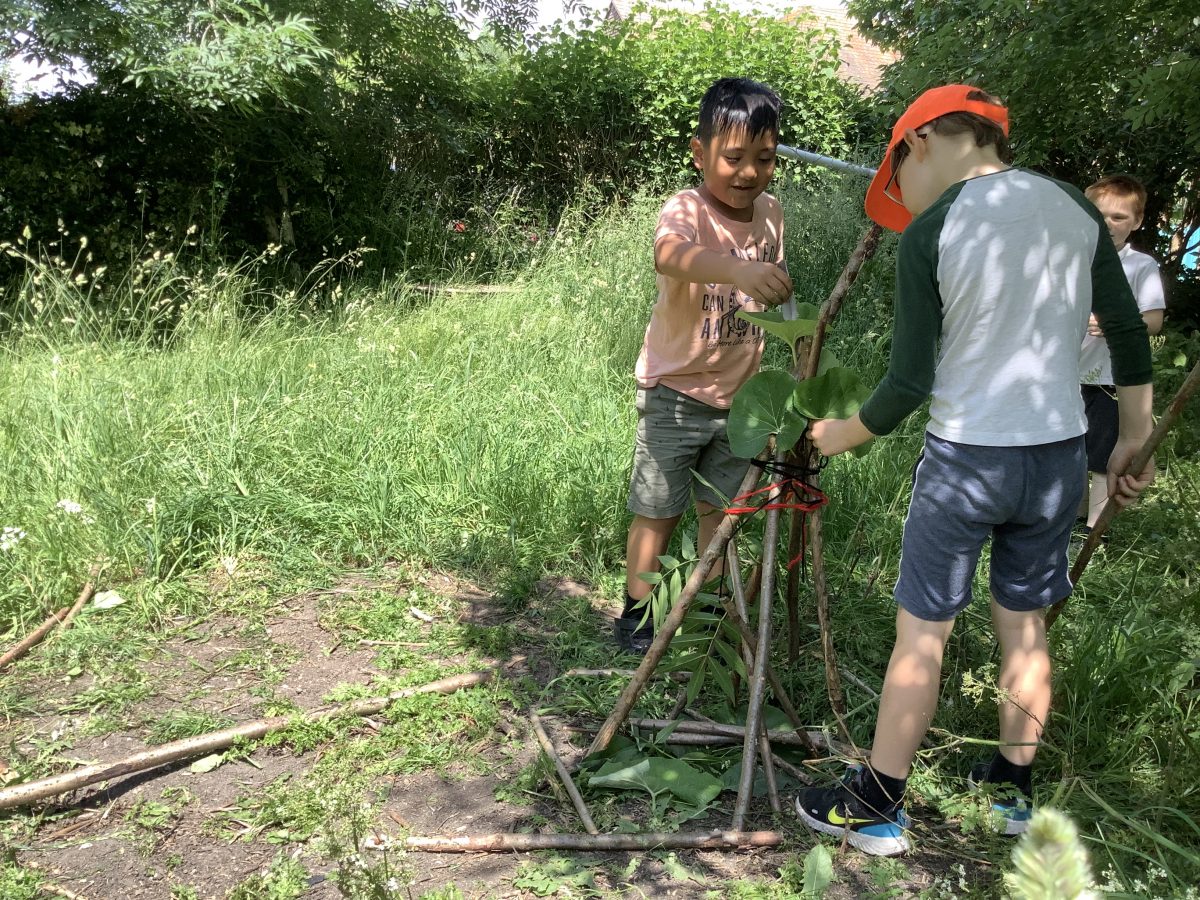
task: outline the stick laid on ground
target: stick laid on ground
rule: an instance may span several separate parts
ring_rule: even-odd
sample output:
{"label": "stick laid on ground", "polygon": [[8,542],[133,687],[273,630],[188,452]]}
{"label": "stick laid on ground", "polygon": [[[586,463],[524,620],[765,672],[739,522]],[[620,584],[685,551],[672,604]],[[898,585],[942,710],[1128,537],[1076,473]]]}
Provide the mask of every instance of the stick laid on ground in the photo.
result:
{"label": "stick laid on ground", "polygon": [[23,639],[15,646],[0,657],[0,670],[23,656],[33,647],[40,643],[51,630],[64,621],[70,609],[69,607],[64,607],[57,612],[48,617],[41,625]]}
{"label": "stick laid on ground", "polygon": [[785,839],[783,833],[772,831],[739,832],[725,831],[704,832],[649,833],[641,834],[541,834],[497,833],[451,838],[439,836],[412,836],[397,842],[407,850],[444,853],[489,852],[537,850],[626,851],[662,849],[735,849],[779,846]]}
{"label": "stick laid on ground", "polygon": [[230,747],[239,739],[254,740],[301,722],[313,722],[345,715],[370,715],[381,711],[394,701],[426,693],[449,693],[491,681],[496,673],[493,669],[450,677],[421,686],[401,690],[382,697],[366,698],[313,711],[303,716],[279,716],[262,719],[214,732],[164,744],[113,763],[103,763],[87,766],[56,776],[10,787],[0,790],[0,810],[25,805],[93,784],[190,758],[207,755]]}
{"label": "stick laid on ground", "polygon": [[71,623],[94,593],[95,583],[103,567],[97,562],[90,567],[88,577],[79,595],[63,621],[60,633],[70,627]]}
{"label": "stick laid on ground", "polygon": [[535,712],[530,712],[531,723],[538,741],[544,752],[551,761],[571,800],[588,835],[595,835],[599,834],[598,830],[582,797],[569,772],[566,768],[544,728],[540,718]]}
{"label": "stick laid on ground", "polygon": [[[1140,474],[1169,431],[1180,417],[1189,400],[1200,386],[1200,361],[1190,372],[1144,444],[1126,467],[1124,474]],[[1077,584],[1102,537],[1122,507],[1114,499],[1110,498],[1080,551],[1071,570],[1070,577],[1072,584]],[[1064,598],[1052,607],[1046,617],[1046,629],[1050,628],[1061,614],[1068,598]]]}

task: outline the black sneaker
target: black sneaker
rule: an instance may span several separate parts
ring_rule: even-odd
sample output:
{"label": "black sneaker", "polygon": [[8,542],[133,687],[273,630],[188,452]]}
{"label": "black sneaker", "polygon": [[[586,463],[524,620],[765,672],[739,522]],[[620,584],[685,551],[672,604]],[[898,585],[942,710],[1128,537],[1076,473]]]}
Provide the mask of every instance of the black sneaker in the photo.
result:
{"label": "black sneaker", "polygon": [[652,622],[647,620],[646,624],[642,625],[642,616],[636,613],[631,616],[620,616],[614,622],[614,636],[618,648],[626,652],[641,656],[645,655],[653,640],[654,634]]}
{"label": "black sneaker", "polygon": [[976,764],[971,770],[968,779],[968,784],[971,790],[985,789],[992,802],[993,822],[997,832],[1009,836],[1019,835],[1027,830],[1034,811],[1033,803],[1019,788],[1007,783],[1000,784],[988,781],[989,763],[985,761]]}
{"label": "black sneaker", "polygon": [[857,796],[856,783],[862,767],[854,767],[839,786],[831,788],[807,788],[796,798],[795,805],[801,821],[816,831],[837,837],[845,836],[850,845],[872,856],[894,856],[907,852],[911,845],[905,833],[912,825],[901,803],[889,812],[881,813],[865,805]]}

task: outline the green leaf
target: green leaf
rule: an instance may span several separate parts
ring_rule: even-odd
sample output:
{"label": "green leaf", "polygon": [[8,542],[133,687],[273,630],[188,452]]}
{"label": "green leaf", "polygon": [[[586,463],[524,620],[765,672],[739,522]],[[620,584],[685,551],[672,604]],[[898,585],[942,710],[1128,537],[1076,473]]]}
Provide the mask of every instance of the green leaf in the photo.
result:
{"label": "green leaf", "polygon": [[870,394],[870,390],[853,370],[843,367],[833,367],[821,375],[802,381],[796,385],[793,395],[793,407],[809,419],[846,418],[856,413]]}
{"label": "green leaf", "polygon": [[833,879],[832,860],[828,850],[824,845],[817,843],[806,856],[803,865],[803,891],[805,896],[817,898],[822,897]]}
{"label": "green leaf", "polygon": [[784,449],[790,449],[802,435],[807,423],[793,408],[793,397],[797,384],[789,373],[777,370],[758,372],[734,396],[729,415],[727,428],[732,451],[741,458],[752,458],[764,448],[770,435],[777,434],[777,445]]}
{"label": "green leaf", "polygon": [[816,375],[819,376],[825,374],[829,369],[843,366],[835,355],[830,351],[823,348],[821,354]]}
{"label": "green leaf", "polygon": [[222,753],[215,753],[204,757],[192,763],[189,767],[189,771],[199,774],[203,774],[212,771],[224,763],[224,757]]}
{"label": "green leaf", "polygon": [[648,758],[631,765],[616,761],[607,764],[589,780],[589,786],[619,790],[643,790],[654,796],[667,792],[691,805],[702,806],[712,802],[719,794],[722,788],[719,780],[677,759]]}
{"label": "green leaf", "polygon": [[796,302],[797,320],[811,320],[816,321],[819,317],[819,307],[815,304],[807,302]]}
{"label": "green leaf", "polygon": [[[760,327],[765,331],[786,341],[790,347],[794,347],[797,338],[814,335],[816,327],[816,320],[803,318],[792,320],[784,320],[782,311],[777,308],[762,312],[750,312],[743,309],[736,313],[737,317]],[[802,304],[807,307],[812,304]]]}

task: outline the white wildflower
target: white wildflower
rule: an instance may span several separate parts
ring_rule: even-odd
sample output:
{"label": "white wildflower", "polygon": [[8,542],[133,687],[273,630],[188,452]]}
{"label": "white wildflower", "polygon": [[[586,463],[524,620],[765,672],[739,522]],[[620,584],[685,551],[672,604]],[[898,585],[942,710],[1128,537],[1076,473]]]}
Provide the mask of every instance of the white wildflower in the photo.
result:
{"label": "white wildflower", "polygon": [[69,499],[59,499],[56,505],[57,508],[62,510],[69,515],[76,515],[81,513],[83,509],[81,505],[77,502]]}
{"label": "white wildflower", "polygon": [[14,526],[4,526],[0,534],[0,552],[12,552],[22,540],[27,536],[25,531],[18,527]]}
{"label": "white wildflower", "polygon": [[155,496],[144,500],[145,511],[151,516],[155,515],[157,508],[157,504]]}

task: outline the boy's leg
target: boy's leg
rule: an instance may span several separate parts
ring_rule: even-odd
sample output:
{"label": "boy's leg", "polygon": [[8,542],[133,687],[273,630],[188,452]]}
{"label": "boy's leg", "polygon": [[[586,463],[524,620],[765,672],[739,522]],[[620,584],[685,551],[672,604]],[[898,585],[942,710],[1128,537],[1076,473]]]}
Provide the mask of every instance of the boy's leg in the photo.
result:
{"label": "boy's leg", "polygon": [[[697,551],[698,555],[702,555],[710,544],[724,517],[723,510],[703,501],[697,500],[695,504],[698,521],[698,542]],[[724,569],[724,554],[720,554],[709,573],[709,579],[722,577]]]}
{"label": "boy's leg", "polygon": [[993,627],[1001,649],[1001,667],[998,686],[1004,699],[999,712],[1000,754],[1013,764],[1020,766],[1031,766],[1042,733],[1051,702],[1051,664],[1046,637],[1044,610],[1018,612],[1006,609],[992,599],[991,606]]}
{"label": "boy's leg", "polygon": [[666,518],[652,518],[641,515],[635,515],[628,534],[626,553],[626,596],[639,603],[651,592],[652,585],[638,577],[639,573],[659,571],[659,557],[666,552],[672,533],[681,516]]}
{"label": "boy's leg", "polygon": [[1086,521],[1088,528],[1093,528],[1108,501],[1107,475],[1103,474],[1091,473],[1090,490],[1088,497],[1088,506]]}
{"label": "boy's leg", "polygon": [[925,621],[900,608],[896,619],[896,641],[885,678],[871,757],[871,767],[875,772],[897,779],[904,779],[908,776],[912,761],[936,710],[944,648],[953,627],[953,621]]}

